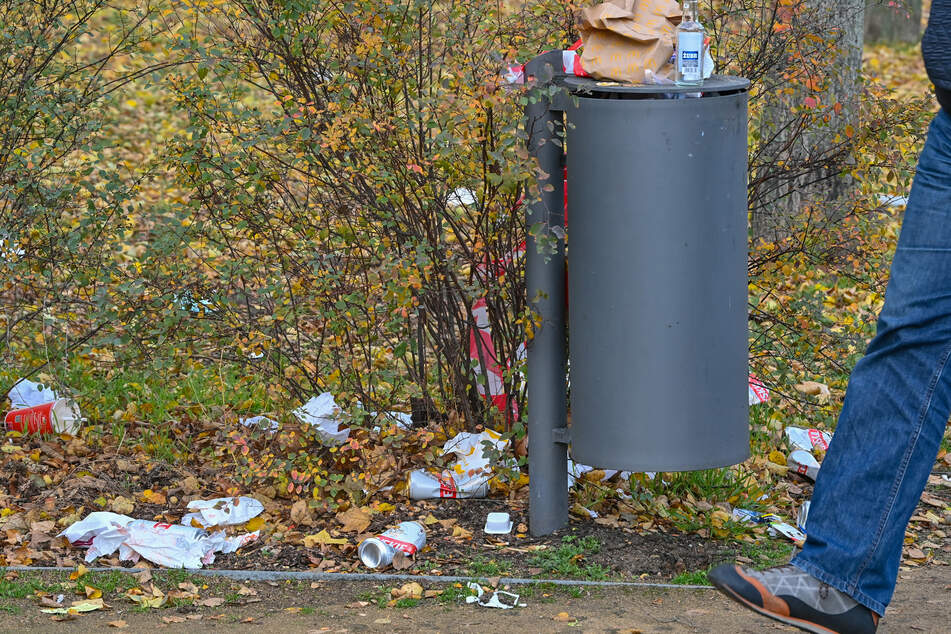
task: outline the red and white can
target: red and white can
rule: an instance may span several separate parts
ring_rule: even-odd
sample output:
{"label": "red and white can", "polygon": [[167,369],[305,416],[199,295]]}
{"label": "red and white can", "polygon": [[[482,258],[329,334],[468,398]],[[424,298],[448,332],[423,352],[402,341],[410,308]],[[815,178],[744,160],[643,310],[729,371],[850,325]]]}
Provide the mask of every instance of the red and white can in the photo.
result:
{"label": "red and white can", "polygon": [[413,555],[423,548],[426,542],[426,533],[424,528],[420,523],[408,521],[400,523],[397,527],[389,529],[376,537],[366,539],[359,545],[358,553],[361,560],[368,568],[379,568],[391,564],[397,550],[409,556]]}
{"label": "red and white can", "polygon": [[79,430],[81,422],[79,409],[75,402],[69,399],[58,399],[51,402],[27,408],[12,410],[6,414],[5,423],[7,429],[27,433],[66,433],[74,436]]}

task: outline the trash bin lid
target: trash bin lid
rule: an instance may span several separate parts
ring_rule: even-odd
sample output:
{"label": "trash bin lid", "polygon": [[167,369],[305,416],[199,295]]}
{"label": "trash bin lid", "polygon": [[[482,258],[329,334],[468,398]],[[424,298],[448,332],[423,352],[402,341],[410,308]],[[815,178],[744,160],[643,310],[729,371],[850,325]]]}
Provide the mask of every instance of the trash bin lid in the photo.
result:
{"label": "trash bin lid", "polygon": [[714,75],[704,81],[701,86],[688,86],[645,84],[626,84],[618,82],[571,76],[563,78],[564,85],[575,95],[593,98],[626,99],[663,99],[675,94],[700,92],[704,98],[748,91],[751,82],[746,78],[723,75]]}

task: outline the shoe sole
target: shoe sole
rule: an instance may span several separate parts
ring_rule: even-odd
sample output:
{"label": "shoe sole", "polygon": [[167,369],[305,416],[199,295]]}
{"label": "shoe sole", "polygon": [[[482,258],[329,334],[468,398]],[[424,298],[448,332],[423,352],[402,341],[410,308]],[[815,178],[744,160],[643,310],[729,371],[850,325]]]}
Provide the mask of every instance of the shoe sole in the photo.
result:
{"label": "shoe sole", "polygon": [[729,598],[743,606],[761,615],[808,632],[816,634],[839,634],[833,630],[818,625],[814,623],[786,616],[771,612],[747,600],[743,597],[736,593],[729,587],[711,579],[714,586]]}

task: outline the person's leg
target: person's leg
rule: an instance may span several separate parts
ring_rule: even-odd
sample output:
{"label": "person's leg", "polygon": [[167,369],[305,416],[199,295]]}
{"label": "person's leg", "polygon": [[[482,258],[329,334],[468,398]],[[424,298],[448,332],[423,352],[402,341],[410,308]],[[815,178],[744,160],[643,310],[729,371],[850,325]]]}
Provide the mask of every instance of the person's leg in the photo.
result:
{"label": "person's leg", "polygon": [[862,606],[882,615],[894,589],[906,525],[916,506],[936,456],[951,407],[951,250],[951,118],[942,110],[932,123],[909,199],[875,338],[851,375],[838,425],[818,476],[807,523],[807,541],[791,565],[760,573],[738,566],[720,566],[709,577],[726,594],[757,611],[813,631],[874,631],[877,621]]}
{"label": "person's leg", "polygon": [[930,474],[951,409],[951,268],[951,117],[942,111],[932,124],[911,191],[875,337],[853,371],[833,439],[818,476],[807,523],[807,542],[792,563],[882,615],[893,594],[906,528]]}

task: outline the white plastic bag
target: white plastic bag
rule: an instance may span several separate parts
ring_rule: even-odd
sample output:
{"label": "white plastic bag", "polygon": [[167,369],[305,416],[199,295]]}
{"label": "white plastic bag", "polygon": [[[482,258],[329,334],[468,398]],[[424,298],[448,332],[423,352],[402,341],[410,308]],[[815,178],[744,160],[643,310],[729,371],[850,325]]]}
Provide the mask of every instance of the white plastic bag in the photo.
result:
{"label": "white plastic bag", "polygon": [[91,546],[95,537],[105,532],[118,528],[123,528],[135,519],[130,517],[110,512],[101,511],[91,513],[83,519],[74,523],[61,532],[59,536],[66,537],[72,546],[85,547]]}

